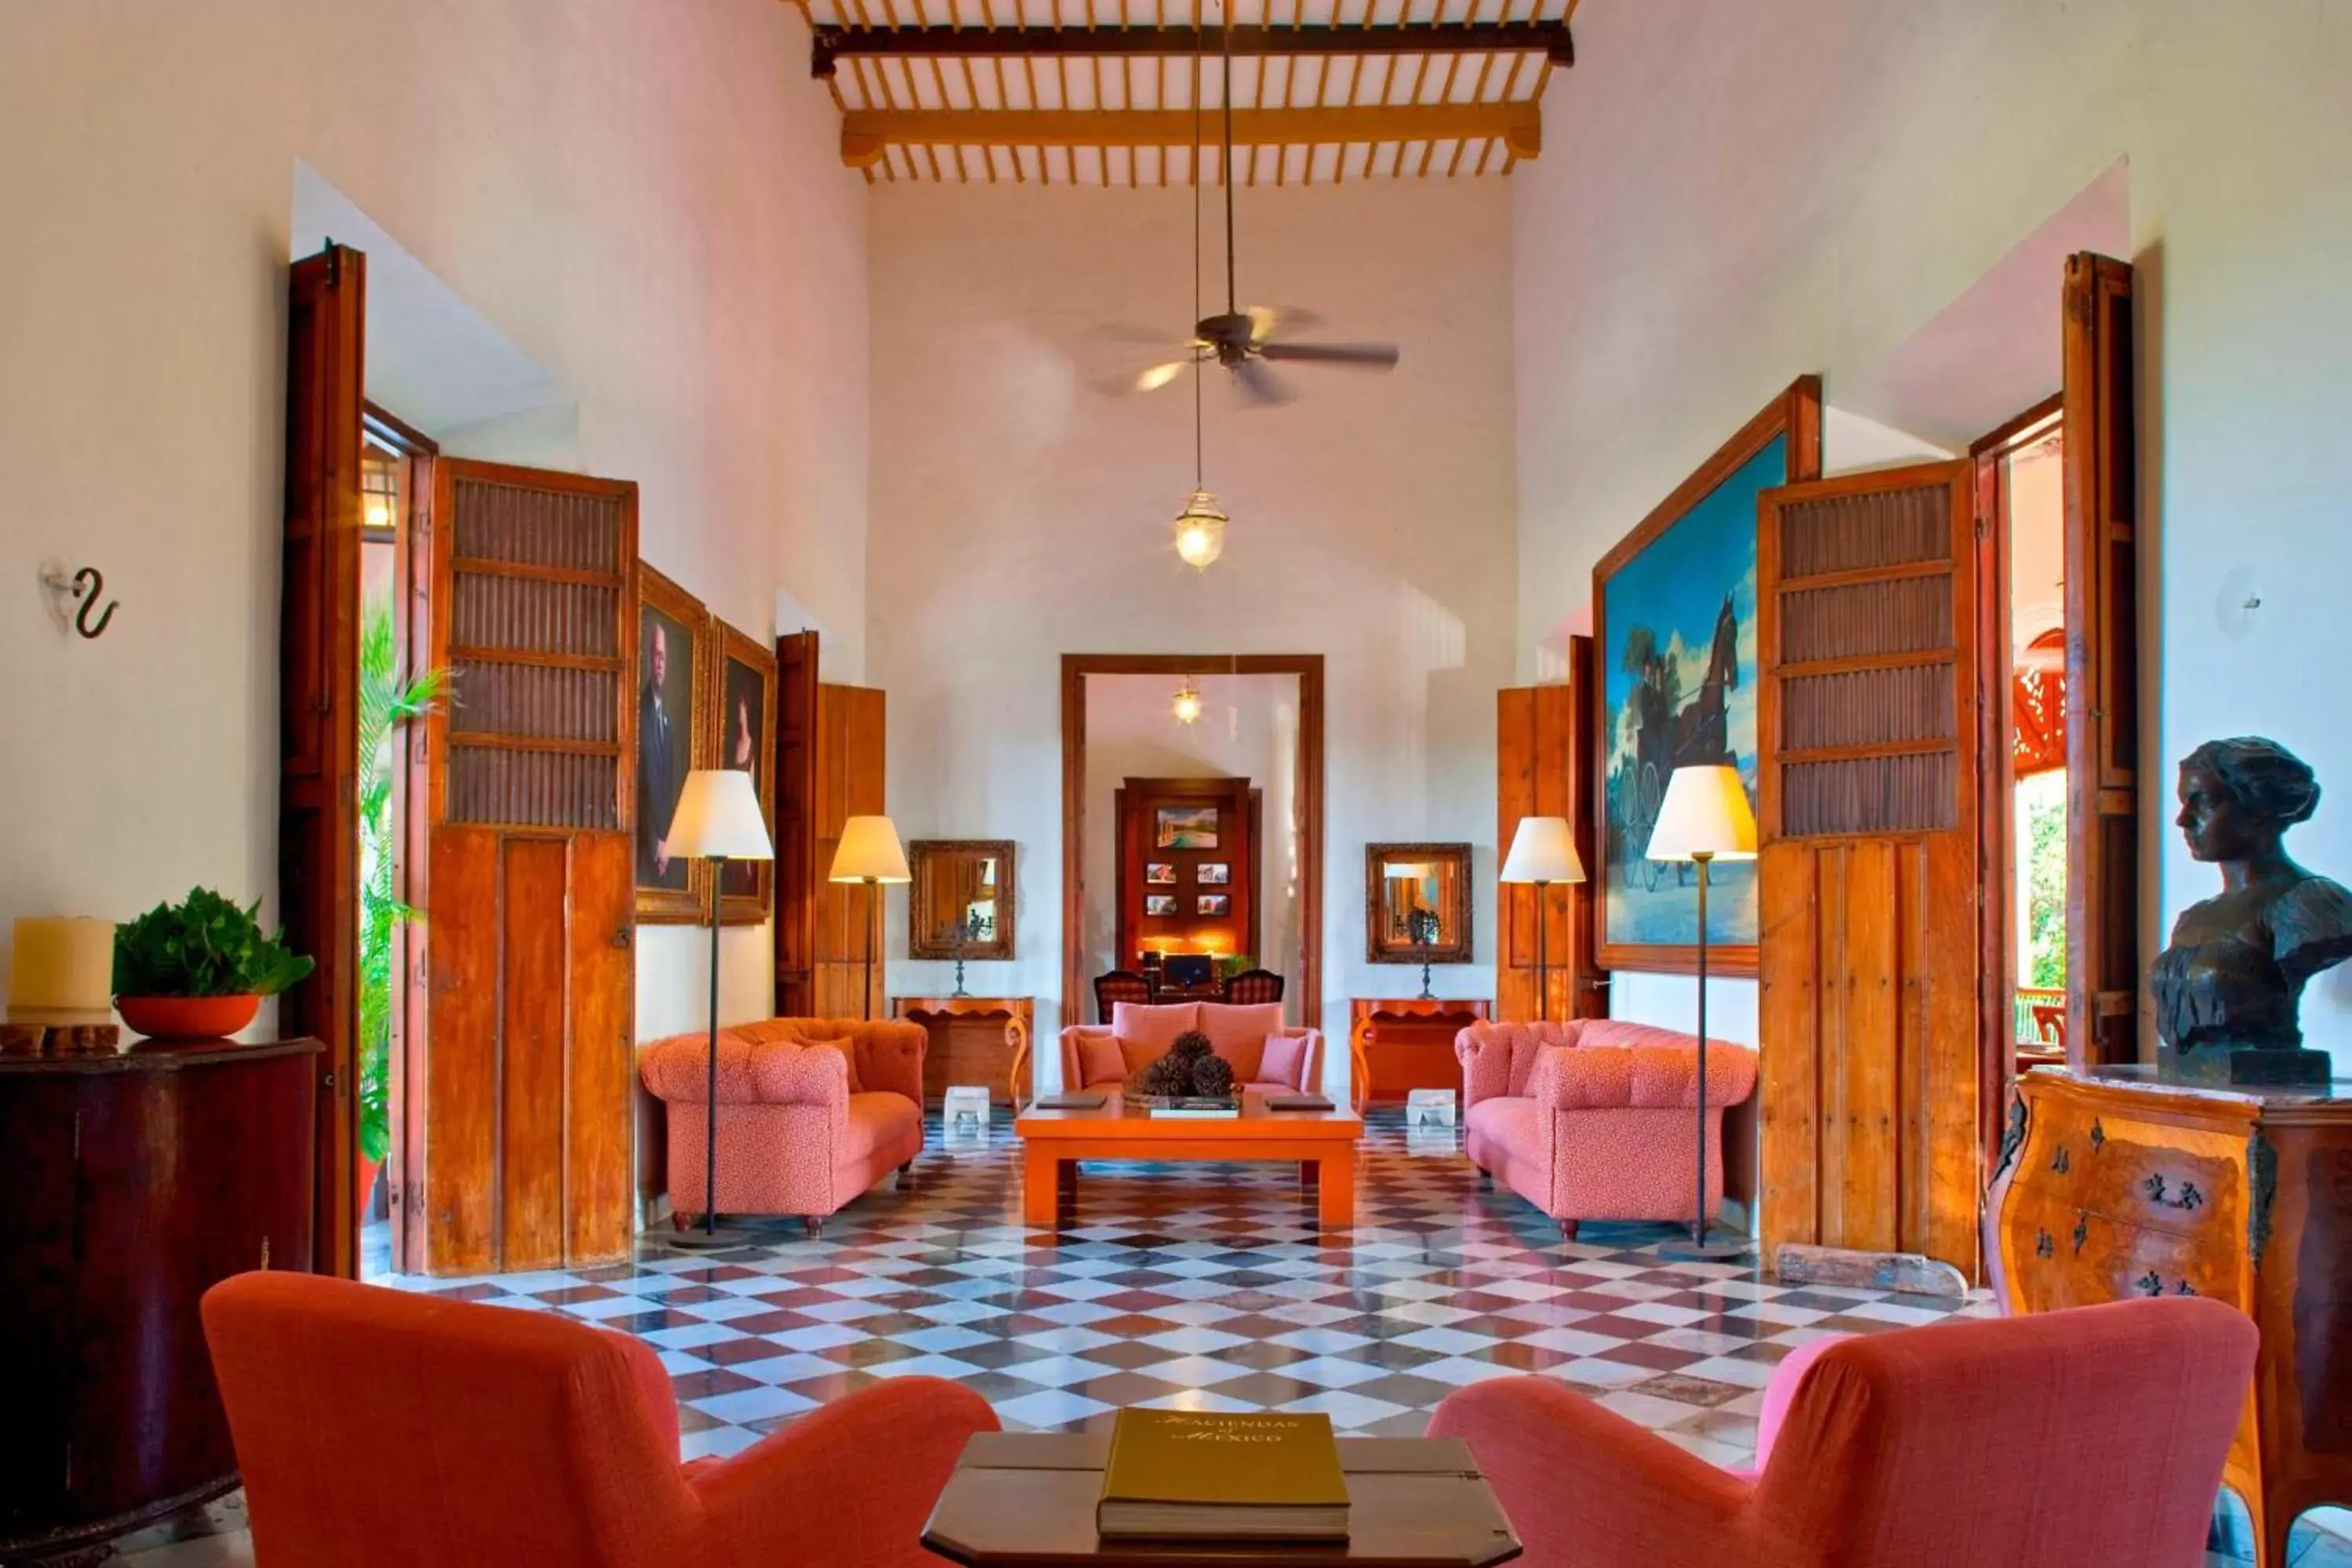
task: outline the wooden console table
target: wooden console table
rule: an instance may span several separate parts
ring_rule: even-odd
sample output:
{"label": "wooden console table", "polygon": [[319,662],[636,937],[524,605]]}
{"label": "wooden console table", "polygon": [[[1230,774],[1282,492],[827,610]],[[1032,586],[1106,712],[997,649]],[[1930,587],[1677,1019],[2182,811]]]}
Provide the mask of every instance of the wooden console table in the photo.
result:
{"label": "wooden console table", "polygon": [[1996,1284],[2011,1311],[2038,1311],[2147,1295],[2205,1294],[2243,1310],[2258,1325],[2262,1340],[2249,1406],[2224,1468],[2224,1482],[2248,1504],[2258,1568],[2281,1568],[2292,1521],[2312,1506],[2352,1503],[2352,1100],[2294,1090],[2227,1089],[2158,1083],[2150,1068],[2112,1068],[2084,1073],[2042,1067],[2018,1079],[1988,1201]]}
{"label": "wooden console table", "polygon": [[121,1534],[223,1493],[236,1482],[236,1459],[199,1319],[198,1298],[215,1283],[242,1270],[311,1268],[317,1040],[258,1044],[144,1042],[128,1053],[0,1060],[0,1381],[8,1414],[0,1451],[0,1561],[11,1562]]}
{"label": "wooden console table", "polygon": [[[946,1088],[955,1082],[989,1084],[1004,1083],[1009,1103],[1017,1109],[1030,1098],[1027,1089],[1034,1022],[1034,997],[901,996],[893,1000],[894,1016],[923,1025],[932,1041],[925,1058],[924,1089],[927,1103],[943,1103]],[[1001,1031],[984,1026],[1001,1020]]]}
{"label": "wooden console table", "polygon": [[1487,999],[1357,998],[1350,1002],[1351,1101],[1360,1113],[1373,1099],[1404,1101],[1410,1089],[1461,1087],[1461,1070],[1454,1052],[1454,1038],[1464,1026],[1490,1018],[1491,1007]]}

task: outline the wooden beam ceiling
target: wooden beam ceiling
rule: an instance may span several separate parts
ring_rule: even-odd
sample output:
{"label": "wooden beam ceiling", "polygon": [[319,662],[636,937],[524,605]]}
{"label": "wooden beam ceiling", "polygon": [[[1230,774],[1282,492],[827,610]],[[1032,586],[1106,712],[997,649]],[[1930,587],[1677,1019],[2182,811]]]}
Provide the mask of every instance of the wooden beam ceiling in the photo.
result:
{"label": "wooden beam ceiling", "polygon": [[[1201,120],[1190,110],[887,110],[845,111],[841,142],[843,163],[852,167],[870,167],[890,145],[943,147],[1191,148],[1200,130]],[[1533,159],[1541,150],[1540,109],[1531,101],[1357,106],[1352,108],[1234,109],[1231,134],[1235,147],[1500,141],[1517,160]],[[1213,134],[1222,134],[1222,122],[1212,111]]]}
{"label": "wooden beam ceiling", "polygon": [[[813,76],[829,79],[842,58],[1102,58],[1215,57],[1225,47],[1222,35],[1177,26],[895,26],[858,28],[823,26],[815,28],[812,47]],[[1424,25],[1236,26],[1230,30],[1230,52],[1237,58],[1407,55],[1539,54],[1557,66],[1574,65],[1573,40],[1567,22],[1528,21]]]}

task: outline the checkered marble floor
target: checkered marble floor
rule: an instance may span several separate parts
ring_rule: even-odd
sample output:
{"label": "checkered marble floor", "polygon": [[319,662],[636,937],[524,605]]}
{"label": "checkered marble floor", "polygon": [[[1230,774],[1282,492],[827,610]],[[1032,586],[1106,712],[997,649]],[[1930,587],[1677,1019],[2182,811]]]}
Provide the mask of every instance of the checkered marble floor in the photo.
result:
{"label": "checkered marble floor", "polygon": [[[1713,1463],[1750,1459],[1761,1386],[1793,1347],[1826,1332],[1868,1332],[1994,1310],[1983,1296],[1956,1306],[1859,1289],[1782,1287],[1739,1265],[1667,1265],[1647,1249],[1669,1226],[1588,1225],[1575,1245],[1531,1206],[1505,1192],[1482,1190],[1448,1133],[1433,1142],[1376,1113],[1359,1178],[1357,1229],[1318,1236],[1311,1201],[1288,1168],[1087,1164],[1071,1226],[1057,1236],[1022,1224],[1016,1142],[1001,1121],[983,1142],[943,1150],[937,1128],[912,1174],[863,1196],[807,1240],[798,1223],[758,1226],[743,1247],[694,1256],[647,1236],[633,1264],[454,1281],[396,1278],[394,1287],[574,1318],[639,1336],[658,1349],[675,1381],[688,1457],[732,1453],[804,1412],[881,1378],[925,1373],[956,1379],[986,1396],[1010,1428],[1098,1429],[1122,1406],[1327,1412],[1345,1433],[1417,1436],[1445,1394],[1481,1379],[1528,1372],[1559,1379]],[[242,1563],[242,1537],[185,1542],[129,1556],[145,1568]]]}

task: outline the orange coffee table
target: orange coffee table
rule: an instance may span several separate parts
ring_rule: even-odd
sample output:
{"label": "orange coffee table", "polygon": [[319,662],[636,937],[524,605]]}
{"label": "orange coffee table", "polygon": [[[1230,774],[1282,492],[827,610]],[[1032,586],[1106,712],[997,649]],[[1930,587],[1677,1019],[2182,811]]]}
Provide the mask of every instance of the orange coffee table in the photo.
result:
{"label": "orange coffee table", "polygon": [[1302,1183],[1318,1188],[1318,1224],[1326,1229],[1349,1227],[1353,1221],[1356,1154],[1363,1126],[1360,1117],[1343,1107],[1328,1111],[1270,1111],[1258,1093],[1244,1094],[1241,1116],[1234,1119],[1152,1118],[1144,1108],[1126,1106],[1119,1092],[1111,1090],[1099,1109],[1055,1110],[1034,1107],[1017,1117],[1014,1126],[1024,1143],[1023,1215],[1025,1224],[1052,1228],[1064,1204],[1075,1196],[1080,1160],[1297,1163]]}

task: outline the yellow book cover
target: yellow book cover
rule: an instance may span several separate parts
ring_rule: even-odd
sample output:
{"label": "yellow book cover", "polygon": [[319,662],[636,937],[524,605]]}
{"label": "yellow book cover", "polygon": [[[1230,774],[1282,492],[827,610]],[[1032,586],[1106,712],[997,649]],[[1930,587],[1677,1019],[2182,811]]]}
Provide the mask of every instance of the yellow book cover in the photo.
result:
{"label": "yellow book cover", "polygon": [[1349,1499],[1329,1417],[1322,1414],[1204,1413],[1129,1409],[1117,1412],[1102,1494],[1105,1502],[1293,1507],[1306,1509],[1346,1509]]}

